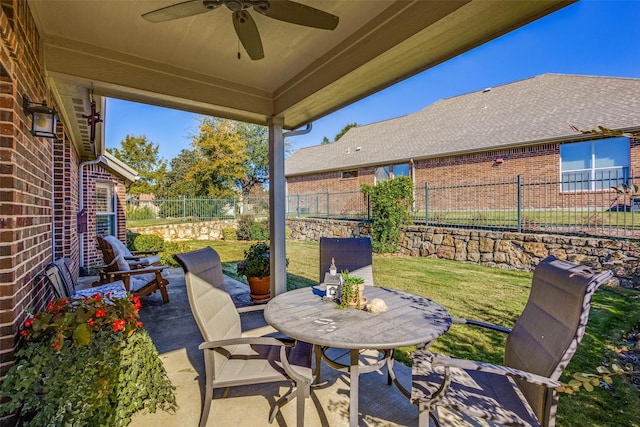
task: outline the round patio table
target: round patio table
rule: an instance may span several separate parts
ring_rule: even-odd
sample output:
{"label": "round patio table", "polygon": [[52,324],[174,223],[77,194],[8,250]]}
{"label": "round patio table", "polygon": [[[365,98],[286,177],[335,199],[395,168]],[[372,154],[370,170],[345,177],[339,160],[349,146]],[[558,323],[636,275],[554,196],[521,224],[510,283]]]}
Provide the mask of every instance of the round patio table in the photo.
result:
{"label": "round patio table", "polygon": [[[370,372],[359,365],[359,351],[366,349],[374,349],[382,351],[391,377],[395,381],[393,370],[393,349],[398,347],[423,344],[429,345],[448,330],[451,324],[451,316],[445,308],[427,298],[402,291],[380,287],[366,286],[364,293],[369,302],[375,298],[383,299],[388,307],[388,311],[381,313],[372,313],[367,311],[354,309],[336,309],[337,304],[316,294],[313,288],[303,288],[278,295],[269,302],[265,309],[264,315],[267,322],[276,329],[295,339],[316,345],[316,357],[325,356],[322,350],[319,355],[317,351],[320,347],[350,349],[350,365],[346,367],[350,377],[350,426],[358,427],[358,393],[359,373]],[[332,367],[336,367],[336,363],[327,363]]]}

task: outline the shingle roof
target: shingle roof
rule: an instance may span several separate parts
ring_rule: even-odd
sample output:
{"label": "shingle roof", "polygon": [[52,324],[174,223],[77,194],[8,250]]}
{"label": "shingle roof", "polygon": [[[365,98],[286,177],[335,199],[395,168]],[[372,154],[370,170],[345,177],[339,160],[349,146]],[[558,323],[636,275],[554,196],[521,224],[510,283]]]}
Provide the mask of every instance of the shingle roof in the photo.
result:
{"label": "shingle roof", "polygon": [[359,166],[405,162],[412,159],[447,156],[452,154],[575,139],[581,136],[570,127],[587,130],[603,126],[611,129],[640,130],[640,79],[628,78],[552,74],[545,74],[508,84],[437,101],[417,113],[350,129],[342,138],[331,144],[314,146],[297,150],[285,161],[285,175],[290,176],[332,170],[347,169]]}

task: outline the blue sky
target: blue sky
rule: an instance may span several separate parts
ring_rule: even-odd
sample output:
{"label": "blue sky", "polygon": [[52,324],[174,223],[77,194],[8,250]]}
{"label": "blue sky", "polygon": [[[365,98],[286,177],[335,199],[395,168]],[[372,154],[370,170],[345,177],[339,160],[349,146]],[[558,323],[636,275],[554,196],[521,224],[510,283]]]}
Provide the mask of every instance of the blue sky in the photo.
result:
{"label": "blue sky", "polygon": [[[583,0],[548,16],[351,105],[313,123],[313,130],[307,135],[292,138],[293,150],[319,144],[326,135],[331,141],[346,124],[355,122],[363,125],[412,113],[422,109],[438,100],[508,83],[546,73],[557,73],[640,78],[640,0]],[[106,115],[106,147],[118,147],[127,134],[145,137],[159,146],[159,155],[169,161],[185,148],[190,149],[191,137],[197,132],[198,116],[192,113],[172,110],[113,99],[108,99]]]}

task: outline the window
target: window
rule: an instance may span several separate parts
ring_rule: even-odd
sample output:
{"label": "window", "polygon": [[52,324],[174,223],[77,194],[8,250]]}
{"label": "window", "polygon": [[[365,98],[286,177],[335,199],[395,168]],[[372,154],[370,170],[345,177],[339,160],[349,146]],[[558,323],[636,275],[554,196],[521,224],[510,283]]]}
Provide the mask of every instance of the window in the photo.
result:
{"label": "window", "polygon": [[350,178],[354,178],[358,176],[358,172],[357,170],[353,170],[351,171],[343,171],[341,177],[344,179]]}
{"label": "window", "polygon": [[382,167],[376,167],[374,172],[376,181],[381,181],[388,180],[390,177],[390,167],[388,166],[384,166]]}
{"label": "window", "polygon": [[410,176],[410,170],[408,162],[407,164],[399,164],[393,165],[392,169],[393,177],[395,178],[401,176]]}
{"label": "window", "polygon": [[627,183],[629,176],[630,155],[628,138],[618,137],[586,142],[562,144],[560,148],[562,183],[562,191],[582,191],[607,189],[613,186],[617,186],[622,183]]}
{"label": "window", "polygon": [[116,220],[114,206],[114,198],[111,184],[98,182],[96,185],[96,192],[95,196],[96,206],[96,222],[97,234],[102,235],[116,235]]}

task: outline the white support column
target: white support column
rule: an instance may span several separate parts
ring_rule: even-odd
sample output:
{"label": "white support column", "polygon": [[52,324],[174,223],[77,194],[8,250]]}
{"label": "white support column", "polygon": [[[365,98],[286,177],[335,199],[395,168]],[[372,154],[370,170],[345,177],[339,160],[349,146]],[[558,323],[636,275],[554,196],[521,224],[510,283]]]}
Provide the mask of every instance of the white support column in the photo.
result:
{"label": "white support column", "polygon": [[276,117],[271,117],[268,122],[269,132],[269,190],[270,212],[270,242],[271,256],[270,261],[271,293],[272,297],[276,296],[287,291],[286,276],[286,244],[285,231],[286,183],[284,169],[284,153],[283,119]]}

